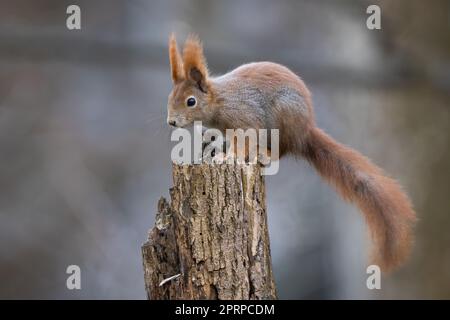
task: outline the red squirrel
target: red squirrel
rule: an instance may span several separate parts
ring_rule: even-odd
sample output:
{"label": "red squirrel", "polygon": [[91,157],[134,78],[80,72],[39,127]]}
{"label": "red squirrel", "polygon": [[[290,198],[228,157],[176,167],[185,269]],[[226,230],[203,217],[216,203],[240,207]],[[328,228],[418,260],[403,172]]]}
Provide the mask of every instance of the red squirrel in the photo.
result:
{"label": "red squirrel", "polygon": [[411,248],[412,228],[416,218],[410,200],[396,181],[385,175],[383,171],[367,158],[356,151],[339,143],[316,126],[311,95],[301,78],[284,66],[270,62],[258,62],[245,64],[221,76],[215,77],[209,76],[202,45],[198,37],[192,35],[187,38],[181,55],[178,49],[175,37],[172,33],[169,42],[169,54],[173,87],[168,100],[168,124],[175,127],[185,127],[199,120],[207,127],[219,129],[223,132],[227,129],[279,129],[279,156],[290,155],[306,159],[328,183],[332,185],[344,199],[356,205],[364,215],[374,243],[372,257],[374,263],[380,266],[383,271],[390,271],[405,261]]}

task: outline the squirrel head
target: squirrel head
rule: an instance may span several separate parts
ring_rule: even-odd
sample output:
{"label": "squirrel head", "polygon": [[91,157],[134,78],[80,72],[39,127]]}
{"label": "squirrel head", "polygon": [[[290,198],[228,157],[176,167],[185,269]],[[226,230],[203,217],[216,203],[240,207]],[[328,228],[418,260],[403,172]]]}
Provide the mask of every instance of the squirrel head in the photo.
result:
{"label": "squirrel head", "polygon": [[175,37],[172,33],[169,42],[169,54],[173,87],[168,99],[168,115],[167,120],[168,124],[177,127],[185,127],[191,124],[195,121],[209,122],[213,116],[212,99],[213,95],[208,78],[208,70],[201,43],[197,36],[190,35],[185,42],[182,58],[179,52]]}

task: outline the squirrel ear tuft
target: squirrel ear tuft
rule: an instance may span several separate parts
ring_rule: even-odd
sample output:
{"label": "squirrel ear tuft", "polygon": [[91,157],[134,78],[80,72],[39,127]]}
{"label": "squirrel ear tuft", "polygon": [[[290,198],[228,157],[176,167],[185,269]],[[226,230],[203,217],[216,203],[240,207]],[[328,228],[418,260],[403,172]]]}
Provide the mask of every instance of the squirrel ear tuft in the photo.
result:
{"label": "squirrel ear tuft", "polygon": [[169,43],[169,55],[171,70],[171,74],[173,83],[179,82],[180,81],[184,79],[183,70],[183,66],[181,58],[174,33],[173,32],[170,36]]}
{"label": "squirrel ear tuft", "polygon": [[190,35],[187,39],[184,46],[183,53],[183,62],[185,77],[190,79],[197,83],[199,89],[206,93],[207,89],[207,84],[208,72],[206,60],[204,56],[201,42],[196,35]]}

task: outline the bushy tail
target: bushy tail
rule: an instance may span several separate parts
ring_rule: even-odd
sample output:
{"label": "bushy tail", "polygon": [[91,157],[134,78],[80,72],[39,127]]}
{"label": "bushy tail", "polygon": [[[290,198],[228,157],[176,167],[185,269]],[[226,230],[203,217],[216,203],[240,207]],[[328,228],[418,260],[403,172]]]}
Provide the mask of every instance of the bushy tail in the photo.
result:
{"label": "bushy tail", "polygon": [[388,271],[400,265],[407,257],[410,250],[412,238],[412,226],[416,219],[414,210],[408,197],[402,190],[401,186],[394,180],[384,175],[381,169],[371,163],[369,159],[357,152],[337,142],[320,129],[313,128],[310,137],[299,152],[304,157],[315,167],[322,177],[335,187],[338,192],[344,199],[357,205],[364,215],[374,242],[372,257],[374,263],[380,266],[383,271]]}

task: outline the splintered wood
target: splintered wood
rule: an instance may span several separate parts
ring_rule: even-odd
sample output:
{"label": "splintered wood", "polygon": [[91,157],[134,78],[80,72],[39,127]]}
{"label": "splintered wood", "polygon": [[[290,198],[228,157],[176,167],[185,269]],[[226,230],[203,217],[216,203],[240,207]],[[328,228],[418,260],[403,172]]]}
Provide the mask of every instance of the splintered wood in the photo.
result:
{"label": "splintered wood", "polygon": [[264,176],[259,165],[222,164],[218,165],[202,164],[200,165],[173,165],[173,187],[170,191],[171,201],[170,205],[164,198],[160,199],[154,228],[150,230],[148,239],[142,247],[146,291],[149,299],[276,299],[276,290],[272,272],[269,237],[267,223]]}

